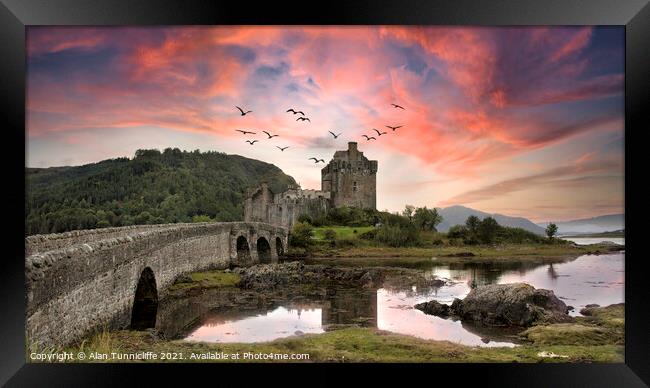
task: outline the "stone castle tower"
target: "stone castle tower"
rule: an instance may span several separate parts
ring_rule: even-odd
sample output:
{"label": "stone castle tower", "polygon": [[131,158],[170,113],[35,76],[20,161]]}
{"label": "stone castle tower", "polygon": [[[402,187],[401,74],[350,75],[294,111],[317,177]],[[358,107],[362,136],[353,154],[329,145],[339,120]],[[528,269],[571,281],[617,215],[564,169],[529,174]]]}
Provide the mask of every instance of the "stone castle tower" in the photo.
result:
{"label": "stone castle tower", "polygon": [[329,192],[333,208],[348,206],[360,208],[369,208],[376,209],[376,175],[378,168],[378,162],[369,160],[358,150],[356,142],[349,142],[347,151],[336,151],[331,161],[321,171],[322,178],[321,182],[322,186],[321,191]]}
{"label": "stone castle tower", "polygon": [[304,190],[297,186],[292,186],[282,193],[273,193],[266,184],[248,190],[244,208],[244,221],[264,222],[284,226],[291,228],[301,215],[306,215],[314,219],[325,216],[330,209],[345,206],[376,209],[376,175],[378,168],[378,162],[367,159],[362,152],[358,151],[356,142],[349,142],[347,151],[336,151],[331,161],[321,171],[321,190]]}

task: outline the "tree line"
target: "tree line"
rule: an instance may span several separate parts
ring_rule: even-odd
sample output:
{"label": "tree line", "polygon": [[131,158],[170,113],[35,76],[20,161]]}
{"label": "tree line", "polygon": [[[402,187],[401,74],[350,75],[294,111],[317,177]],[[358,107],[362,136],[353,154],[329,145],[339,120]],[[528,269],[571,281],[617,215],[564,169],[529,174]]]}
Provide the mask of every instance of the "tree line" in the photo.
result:
{"label": "tree line", "polygon": [[213,221],[237,221],[243,219],[243,205],[247,189],[266,181],[274,192],[280,192],[296,182],[274,165],[256,160],[218,152],[182,151],[177,148],[167,148],[162,151],[155,149],[137,150],[133,158],[117,158],[81,166],[26,169],[26,180],[25,215],[27,235],[64,232],[71,230],[142,224]]}

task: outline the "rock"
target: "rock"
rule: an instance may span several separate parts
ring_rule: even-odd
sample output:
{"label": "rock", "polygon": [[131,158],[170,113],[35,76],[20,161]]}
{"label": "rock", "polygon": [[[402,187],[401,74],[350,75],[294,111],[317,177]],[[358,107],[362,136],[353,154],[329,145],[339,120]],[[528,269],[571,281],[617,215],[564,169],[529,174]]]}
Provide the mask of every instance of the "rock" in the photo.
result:
{"label": "rock", "polygon": [[594,310],[600,308],[600,305],[598,304],[586,304],[584,308],[580,310],[580,314],[584,315],[585,316],[590,316],[592,315]]}
{"label": "rock", "polygon": [[477,287],[471,290],[464,300],[455,299],[450,308],[450,313],[459,317],[465,321],[479,322],[485,325],[502,326],[518,326],[527,327],[540,322],[549,323],[569,322],[573,320],[567,313],[567,306],[549,290],[537,289],[530,285],[523,283],[515,283],[513,284],[496,284]]}
{"label": "rock", "polygon": [[242,269],[238,272],[240,275],[240,287],[247,289],[273,288],[291,284],[336,283],[356,286],[373,287],[383,280],[383,274],[381,270],[375,269],[337,267],[322,265],[306,265],[298,261],[275,264],[258,265]]}
{"label": "rock", "polygon": [[440,303],[434,300],[430,300],[432,301],[417,304],[413,307],[422,311],[427,314],[443,317],[449,316],[450,308],[448,305]]}
{"label": "rock", "polygon": [[177,284],[178,283],[189,283],[193,282],[193,280],[189,275],[185,274],[181,275],[176,279]]}
{"label": "rock", "polygon": [[296,335],[304,335],[304,332],[300,330],[297,330],[293,333]]}

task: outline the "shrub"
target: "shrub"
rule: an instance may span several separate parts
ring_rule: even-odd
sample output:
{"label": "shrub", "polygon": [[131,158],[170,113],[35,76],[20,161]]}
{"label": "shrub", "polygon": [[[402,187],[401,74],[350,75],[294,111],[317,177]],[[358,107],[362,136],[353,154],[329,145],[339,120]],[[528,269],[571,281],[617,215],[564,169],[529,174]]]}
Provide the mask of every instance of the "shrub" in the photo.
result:
{"label": "shrub", "polygon": [[337,235],[335,230],[331,229],[326,229],[324,232],[324,239],[327,240],[331,240],[329,241],[335,240]]}
{"label": "shrub", "polygon": [[214,220],[207,215],[194,215],[192,218],[192,222],[196,223],[199,222],[210,222]]}
{"label": "shrub", "polygon": [[297,221],[300,223],[305,223],[312,224],[313,220],[312,219],[309,215],[305,214],[301,214],[298,218]]}
{"label": "shrub", "polygon": [[297,222],[293,227],[292,231],[290,235],[290,245],[293,247],[298,247],[307,248],[311,246],[312,242],[313,231],[313,227],[309,224],[304,222]]}
{"label": "shrub", "polygon": [[377,233],[377,229],[372,229],[370,230],[360,234],[359,237],[360,239],[367,240],[375,240],[376,238]]}
{"label": "shrub", "polygon": [[455,225],[451,227],[450,228],[447,233],[447,237],[451,239],[464,239],[466,238],[468,234],[468,230],[466,226],[462,225]]}
{"label": "shrub", "polygon": [[376,240],[392,247],[402,247],[418,245],[420,242],[420,235],[418,229],[413,225],[407,225],[409,226],[385,225],[377,229]]}
{"label": "shrub", "polygon": [[357,245],[355,241],[351,239],[341,239],[333,241],[334,245],[338,248],[349,248],[353,247]]}

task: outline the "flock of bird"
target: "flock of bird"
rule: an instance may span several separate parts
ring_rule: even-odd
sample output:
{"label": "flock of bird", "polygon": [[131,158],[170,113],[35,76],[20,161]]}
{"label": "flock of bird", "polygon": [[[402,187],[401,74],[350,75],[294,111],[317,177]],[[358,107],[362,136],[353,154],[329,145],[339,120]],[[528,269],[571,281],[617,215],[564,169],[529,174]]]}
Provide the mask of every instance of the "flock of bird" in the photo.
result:
{"label": "flock of bird", "polygon": [[[302,122],[309,121],[311,124],[311,120],[307,117],[303,111],[297,110],[291,108],[285,111],[288,113],[292,113],[294,116],[299,115],[296,120]],[[247,114],[252,113],[252,110],[245,110],[238,106],[234,106],[239,110],[242,116],[246,116]],[[263,133],[267,135],[267,140],[280,136],[264,130]],[[376,132],[378,138],[389,133],[387,132],[372,128],[372,130]],[[257,134],[256,132],[237,129],[236,131],[241,133],[244,135],[253,134],[253,135]],[[315,164],[321,163],[325,163],[325,160],[314,157],[312,157],[307,160],[313,160]],[[369,136],[363,133],[362,137],[366,138],[366,141],[377,140],[376,136]],[[402,127],[404,125],[394,126],[384,125],[393,131],[393,132]],[[338,134],[332,131],[328,131],[333,137],[335,139],[342,135],[342,132]],[[397,104],[391,104],[393,108],[398,109],[405,110],[405,108]],[[255,139],[253,140],[244,140],[251,145],[253,145],[260,140]],[[287,146],[283,147],[275,146],[282,152],[291,147]]]}

